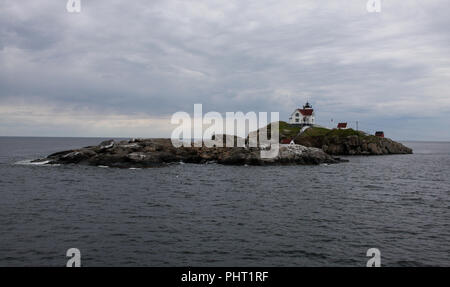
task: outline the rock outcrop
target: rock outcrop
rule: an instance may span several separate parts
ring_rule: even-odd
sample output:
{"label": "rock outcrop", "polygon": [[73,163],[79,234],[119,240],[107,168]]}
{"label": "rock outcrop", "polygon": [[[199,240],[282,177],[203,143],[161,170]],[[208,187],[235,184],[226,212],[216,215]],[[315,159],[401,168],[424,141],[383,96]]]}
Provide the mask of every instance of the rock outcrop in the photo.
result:
{"label": "rock outcrop", "polygon": [[[280,120],[279,125],[279,142],[287,140],[289,142],[293,139],[296,144],[308,147],[315,147],[321,149],[330,155],[376,155],[399,154],[412,154],[412,149],[390,139],[369,135],[361,131],[356,131],[352,129],[329,129],[317,126],[308,129],[302,133],[300,126],[291,125]],[[262,133],[270,134],[272,124],[250,133],[254,137]],[[246,139],[248,142],[250,137]]]}
{"label": "rock outcrop", "polygon": [[310,147],[315,147],[320,148],[327,153],[331,155],[377,155],[400,154],[412,154],[412,149],[390,139],[368,135],[362,132],[350,129],[342,130],[332,130],[321,128],[312,128],[302,134],[294,138],[294,143]]}
{"label": "rock outcrop", "polygon": [[157,167],[179,162],[200,164],[214,162],[227,165],[258,165],[281,164],[308,164],[337,163],[341,160],[332,157],[321,150],[317,148],[310,148],[298,145],[280,145],[279,152],[277,156],[273,158],[261,158],[261,148],[237,147],[174,147],[170,139],[132,139],[134,140],[116,142],[112,140],[103,142],[97,146],[93,146],[51,154],[47,158],[36,161],[48,161],[48,164],[79,164],[97,166],[103,166],[123,168],[136,168]]}
{"label": "rock outcrop", "polygon": [[[400,143],[394,141],[390,139],[369,135],[361,131],[356,131],[352,129],[329,129],[322,127],[316,126],[308,129],[302,133],[300,126],[291,125],[280,120],[279,125],[279,142],[285,141],[289,142],[293,139],[295,144],[308,147],[315,147],[321,149],[330,155],[376,155],[399,154],[410,154],[414,151]],[[250,133],[246,141],[248,142],[251,136],[256,139],[262,133],[270,134],[272,124]]]}

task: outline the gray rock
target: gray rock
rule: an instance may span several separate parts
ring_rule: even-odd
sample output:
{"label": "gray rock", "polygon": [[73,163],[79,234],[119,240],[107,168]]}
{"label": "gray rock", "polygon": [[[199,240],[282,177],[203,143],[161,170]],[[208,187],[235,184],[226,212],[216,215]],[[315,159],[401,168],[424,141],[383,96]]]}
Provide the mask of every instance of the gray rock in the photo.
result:
{"label": "gray rock", "polygon": [[278,157],[268,159],[261,158],[261,148],[235,147],[230,148],[222,147],[185,147],[175,148],[169,139],[142,139],[131,142],[124,142],[116,143],[113,141],[106,141],[97,146],[52,154],[47,158],[53,163],[66,164],[70,163],[103,166],[126,168],[135,167],[151,167],[162,166],[172,162],[199,163],[201,164],[206,163],[215,162],[228,165],[245,165],[292,164],[309,164],[336,163],[340,161],[333,158],[322,150],[317,148],[310,148],[299,145],[280,145]]}
{"label": "gray rock", "polygon": [[115,141],[113,140],[109,140],[101,142],[99,146],[101,150],[102,149],[108,149],[114,147],[115,143]]}

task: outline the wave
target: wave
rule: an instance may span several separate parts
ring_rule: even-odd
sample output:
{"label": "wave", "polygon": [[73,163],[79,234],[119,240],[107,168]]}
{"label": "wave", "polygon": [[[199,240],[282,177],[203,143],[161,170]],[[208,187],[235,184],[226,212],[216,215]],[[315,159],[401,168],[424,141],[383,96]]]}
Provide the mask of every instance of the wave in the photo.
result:
{"label": "wave", "polygon": [[51,161],[50,160],[42,161],[36,161],[32,159],[26,159],[28,160],[23,160],[15,162],[14,164],[17,165],[25,165],[42,166],[60,166],[60,164],[47,164]]}

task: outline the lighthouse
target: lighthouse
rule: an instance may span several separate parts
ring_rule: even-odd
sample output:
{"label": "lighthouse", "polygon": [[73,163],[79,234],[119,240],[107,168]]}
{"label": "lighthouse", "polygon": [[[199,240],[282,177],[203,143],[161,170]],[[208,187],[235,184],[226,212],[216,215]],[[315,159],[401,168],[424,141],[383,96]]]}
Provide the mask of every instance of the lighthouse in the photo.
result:
{"label": "lighthouse", "polygon": [[312,106],[309,102],[306,102],[302,109],[298,108],[292,113],[289,119],[289,124],[303,126],[313,126],[315,118],[314,117],[314,110]]}

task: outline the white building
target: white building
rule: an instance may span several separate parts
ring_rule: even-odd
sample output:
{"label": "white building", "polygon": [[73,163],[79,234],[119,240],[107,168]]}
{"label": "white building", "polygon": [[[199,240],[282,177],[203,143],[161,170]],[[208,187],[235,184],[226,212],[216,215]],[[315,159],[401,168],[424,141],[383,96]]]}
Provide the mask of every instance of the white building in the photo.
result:
{"label": "white building", "polygon": [[291,115],[289,119],[289,124],[300,125],[304,126],[306,125],[310,126],[314,125],[314,119],[315,121],[314,114],[314,110],[311,105],[307,102],[303,107],[303,109],[296,109]]}

